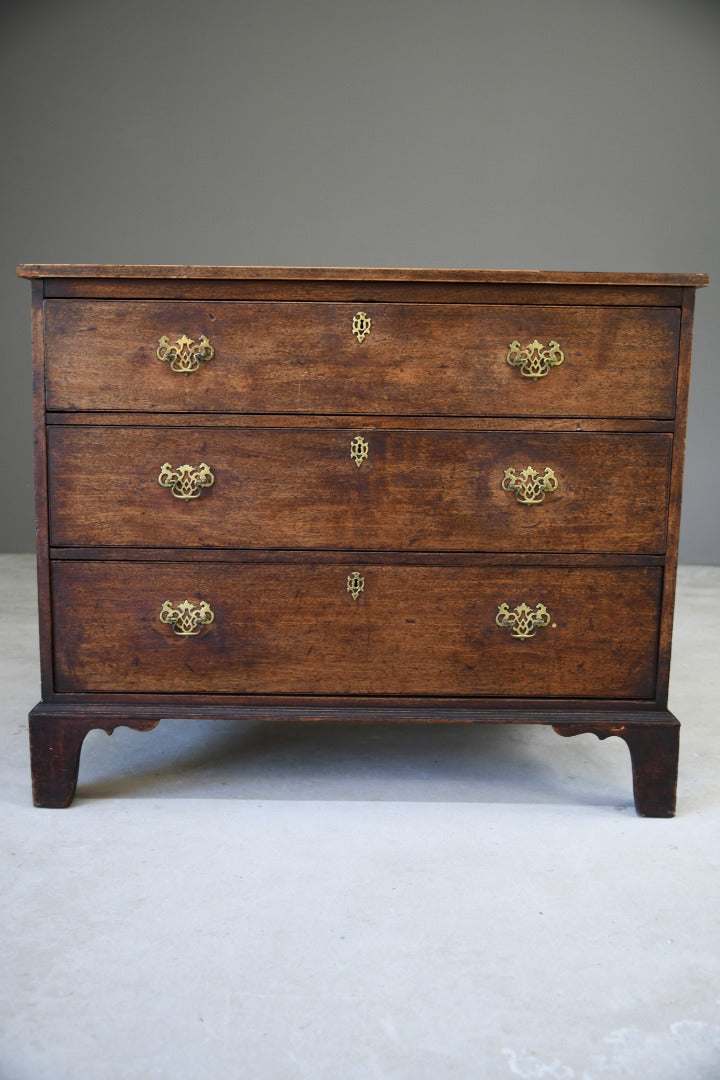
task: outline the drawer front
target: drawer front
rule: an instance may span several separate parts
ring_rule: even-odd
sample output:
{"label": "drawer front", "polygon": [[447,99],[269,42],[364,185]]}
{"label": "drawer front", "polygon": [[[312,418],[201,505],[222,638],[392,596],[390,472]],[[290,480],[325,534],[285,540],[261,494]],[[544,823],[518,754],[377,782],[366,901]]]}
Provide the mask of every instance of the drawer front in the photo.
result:
{"label": "drawer front", "polygon": [[47,300],[44,305],[47,407],[53,410],[165,411],[367,415],[479,415],[496,416],[669,417],[673,416],[679,327],[679,308],[595,307],[347,303],[191,302]]}
{"label": "drawer front", "polygon": [[665,434],[610,434],[481,432],[276,429],[50,426],[49,445],[51,543],[56,546],[165,547],[385,550],[456,550],[660,553],[664,550],[668,483],[672,438]]}
{"label": "drawer front", "polygon": [[93,562],[57,561],[52,565],[56,691],[147,692],[481,696],[646,699],[654,695],[661,574],[660,568],[474,567],[363,565],[350,560],[344,565],[285,564]]}

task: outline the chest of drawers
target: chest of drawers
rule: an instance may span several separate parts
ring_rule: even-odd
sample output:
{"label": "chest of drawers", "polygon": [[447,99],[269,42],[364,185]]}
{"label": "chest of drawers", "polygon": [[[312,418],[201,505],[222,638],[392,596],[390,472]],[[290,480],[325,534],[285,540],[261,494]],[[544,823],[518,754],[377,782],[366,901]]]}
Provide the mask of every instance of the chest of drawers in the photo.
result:
{"label": "chest of drawers", "polygon": [[91,728],[149,730],[165,717],[548,724],[562,735],[621,736],[630,748],[637,811],[650,817],[674,814],[679,724],[666,708],[694,294],[704,275],[598,274],[480,271],[25,265],[18,273],[33,280],[33,334],[42,700],[29,714],[32,779],[36,805],[67,806],[75,793],[82,740]]}

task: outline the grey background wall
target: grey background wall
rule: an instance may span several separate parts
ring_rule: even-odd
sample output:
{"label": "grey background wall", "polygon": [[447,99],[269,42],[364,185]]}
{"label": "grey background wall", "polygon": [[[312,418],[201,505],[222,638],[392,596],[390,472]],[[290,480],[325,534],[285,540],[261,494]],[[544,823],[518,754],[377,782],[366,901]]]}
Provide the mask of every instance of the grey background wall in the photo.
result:
{"label": "grey background wall", "polygon": [[15,263],[27,261],[446,266],[711,272],[718,284],[698,297],[681,559],[720,564],[720,505],[714,481],[720,456],[720,373],[716,345],[720,338],[720,252],[718,104],[720,100],[720,4],[715,0],[285,0],[18,0],[0,5],[0,83],[2,98],[0,317],[2,352],[1,432],[3,477],[0,551],[30,550],[33,544],[31,469],[28,285],[13,278]]}

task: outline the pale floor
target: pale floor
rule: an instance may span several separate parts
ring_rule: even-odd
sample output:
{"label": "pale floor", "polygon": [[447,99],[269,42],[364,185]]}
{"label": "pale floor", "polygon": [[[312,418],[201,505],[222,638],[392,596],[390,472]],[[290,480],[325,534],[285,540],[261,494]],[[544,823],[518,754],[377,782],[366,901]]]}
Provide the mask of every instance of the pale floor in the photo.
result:
{"label": "pale floor", "polygon": [[384,728],[164,722],[152,733],[91,733],[82,754],[78,799],[70,811],[37,810],[30,803],[25,713],[39,699],[32,559],[5,555],[0,558],[3,696],[0,723],[2,782],[0,896],[0,1077],[4,1080],[166,1080],[492,1080],[514,1076],[533,1080],[717,1080],[720,1076],[719,739],[716,712],[720,695],[720,569],[692,568],[681,572],[670,704],[683,723],[678,815],[674,820],[639,819],[632,808],[629,756],[621,740],[561,739],[545,728]]}

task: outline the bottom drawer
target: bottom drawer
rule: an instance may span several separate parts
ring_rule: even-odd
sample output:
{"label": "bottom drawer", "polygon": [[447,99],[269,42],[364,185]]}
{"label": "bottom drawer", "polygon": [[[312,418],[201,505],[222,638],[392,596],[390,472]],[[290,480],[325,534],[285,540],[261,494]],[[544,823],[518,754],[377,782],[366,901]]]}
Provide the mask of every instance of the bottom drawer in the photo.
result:
{"label": "bottom drawer", "polygon": [[321,564],[304,562],[278,564],[100,561],[67,561],[52,564],[55,682],[57,692],[418,695],[648,699],[654,696],[661,572],[657,567],[610,568],[414,565]]}

